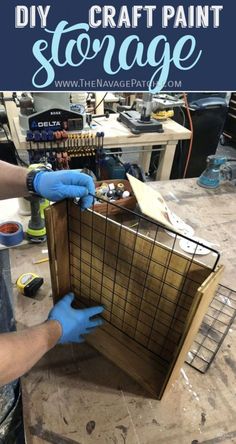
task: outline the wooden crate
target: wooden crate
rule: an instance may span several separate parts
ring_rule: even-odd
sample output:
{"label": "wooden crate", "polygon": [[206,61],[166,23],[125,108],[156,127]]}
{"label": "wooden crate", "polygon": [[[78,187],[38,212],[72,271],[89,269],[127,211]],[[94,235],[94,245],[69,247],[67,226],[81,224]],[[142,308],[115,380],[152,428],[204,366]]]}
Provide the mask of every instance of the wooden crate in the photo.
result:
{"label": "wooden crate", "polygon": [[45,210],[53,296],[54,304],[65,294],[72,290],[75,294],[78,307],[103,304],[106,308],[104,312],[105,325],[86,337],[88,342],[142,385],[154,397],[160,399],[178,377],[182,365],[201,324],[204,315],[217,287],[223,266],[218,267],[213,271],[207,266],[200,262],[136,232],[90,210],[81,212],[78,207],[70,201],[62,201]]}
{"label": "wooden crate", "polygon": [[100,186],[103,182],[108,184],[112,183],[116,186],[120,183],[124,184],[126,190],[130,192],[130,196],[127,198],[122,198],[116,201],[114,206],[106,203],[101,203],[97,205],[96,206],[96,212],[106,215],[109,211],[109,214],[114,214],[112,215],[120,214],[124,211],[122,207],[127,208],[131,210],[134,210],[136,206],[137,202],[137,201],[134,195],[130,184],[128,180],[121,179],[118,179],[114,180],[106,180],[95,182],[95,184],[96,188]]}

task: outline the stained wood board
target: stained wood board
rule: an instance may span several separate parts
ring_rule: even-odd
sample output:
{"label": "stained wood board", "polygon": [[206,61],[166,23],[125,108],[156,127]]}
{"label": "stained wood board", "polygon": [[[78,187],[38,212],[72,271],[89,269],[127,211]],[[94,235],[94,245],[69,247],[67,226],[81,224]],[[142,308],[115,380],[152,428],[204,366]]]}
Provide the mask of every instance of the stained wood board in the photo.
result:
{"label": "stained wood board", "polygon": [[46,225],[49,256],[53,296],[55,302],[63,296],[69,291],[71,286],[70,282],[69,259],[68,229],[68,218],[67,201],[63,201],[56,205],[52,205],[45,210],[45,221]]}
{"label": "stained wood board", "polygon": [[[224,268],[223,266],[219,266],[214,273],[209,276],[200,287],[197,292],[194,299],[193,305],[190,310],[187,319],[184,332],[179,345],[179,354],[176,354],[176,358],[173,362],[166,379],[165,384],[165,389],[166,393],[169,390],[180,373],[181,367],[182,367],[187,354],[190,349],[194,339],[199,329],[207,309],[213,298],[217,287],[221,279]],[[162,395],[164,392],[162,390]]]}

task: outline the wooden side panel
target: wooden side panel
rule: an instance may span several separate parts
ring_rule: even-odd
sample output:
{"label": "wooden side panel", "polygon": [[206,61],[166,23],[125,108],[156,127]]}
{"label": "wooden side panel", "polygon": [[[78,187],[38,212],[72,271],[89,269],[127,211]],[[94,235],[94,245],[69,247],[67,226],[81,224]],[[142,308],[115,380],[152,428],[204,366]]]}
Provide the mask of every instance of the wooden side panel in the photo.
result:
{"label": "wooden side panel", "polygon": [[179,376],[180,370],[182,366],[187,354],[190,349],[196,335],[199,329],[203,319],[208,307],[212,300],[218,285],[224,268],[223,266],[219,266],[214,273],[212,273],[201,286],[197,292],[195,296],[193,305],[189,313],[186,323],[185,331],[183,335],[182,339],[179,345],[179,353],[176,354],[176,358],[173,362],[170,368],[164,384],[162,388],[161,396],[168,391],[172,385]]}
{"label": "wooden side panel", "polygon": [[45,220],[47,232],[47,237],[50,265],[50,269],[52,285],[53,299],[54,303],[71,290],[69,258],[68,228],[68,212],[67,201],[63,201],[53,205],[45,210]]}
{"label": "wooden side panel", "polygon": [[147,391],[154,399],[158,398],[162,388],[168,370],[168,366],[160,360],[160,361],[153,355],[149,353],[135,342],[110,324],[107,324],[98,329],[95,333],[88,335],[86,341],[125,372],[147,390]]}

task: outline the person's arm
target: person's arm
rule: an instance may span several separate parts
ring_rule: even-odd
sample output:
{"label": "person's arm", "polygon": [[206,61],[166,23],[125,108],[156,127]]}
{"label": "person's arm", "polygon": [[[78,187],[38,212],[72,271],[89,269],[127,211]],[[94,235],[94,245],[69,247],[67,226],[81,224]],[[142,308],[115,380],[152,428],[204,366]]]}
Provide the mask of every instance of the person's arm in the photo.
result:
{"label": "person's arm", "polygon": [[56,345],[61,335],[61,327],[58,322],[50,320],[40,325],[18,332],[8,333],[0,335],[0,387],[18,378],[28,371],[46,352]]}
{"label": "person's arm", "polygon": [[[67,198],[73,198],[77,197],[81,198],[81,207],[84,209],[92,206],[93,202],[93,196],[95,193],[95,186],[92,177],[76,170],[64,170],[62,171],[39,171],[35,176],[33,182],[34,191],[39,195],[51,201],[58,201]],[[25,168],[19,167],[0,161],[0,199],[6,199],[14,197],[23,197],[29,195],[26,184],[26,178],[29,171]]]}
{"label": "person's arm", "polygon": [[20,377],[26,372],[48,351],[58,343],[71,343],[69,342],[80,343],[85,341],[84,336],[94,331],[94,329],[102,325],[104,321],[96,316],[103,312],[104,307],[100,306],[83,309],[76,309],[71,306],[74,298],[74,294],[70,293],[63,297],[52,309],[49,314],[48,319],[45,323],[17,332],[8,333],[0,335],[0,387]]}
{"label": "person's arm", "polygon": [[26,168],[19,167],[2,161],[0,161],[0,199],[4,199],[16,197],[23,197],[29,195],[26,185],[26,178],[28,171]]}

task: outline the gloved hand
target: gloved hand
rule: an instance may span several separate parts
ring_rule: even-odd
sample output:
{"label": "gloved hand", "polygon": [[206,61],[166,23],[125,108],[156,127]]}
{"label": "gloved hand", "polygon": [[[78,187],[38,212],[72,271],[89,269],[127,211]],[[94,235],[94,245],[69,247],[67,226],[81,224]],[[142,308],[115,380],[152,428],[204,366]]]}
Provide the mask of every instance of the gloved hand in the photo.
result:
{"label": "gloved hand", "polygon": [[93,203],[93,197],[88,195],[90,193],[95,195],[95,186],[92,177],[86,174],[74,170],[68,171],[59,171],[53,172],[41,171],[37,173],[34,179],[33,185],[36,193],[47,199],[51,201],[57,201],[61,200],[65,198],[73,198],[78,197],[82,198],[81,201],[81,206],[83,209],[91,207]]}
{"label": "gloved hand", "polygon": [[59,322],[61,326],[62,330],[62,334],[58,342],[61,343],[66,343],[73,342],[80,343],[84,342],[83,335],[93,332],[95,328],[103,324],[103,320],[97,318],[93,320],[91,318],[101,313],[105,309],[101,306],[94,307],[83,309],[75,309],[70,306],[74,298],[74,293],[69,293],[57,303],[49,313],[48,320],[55,320]]}

